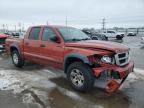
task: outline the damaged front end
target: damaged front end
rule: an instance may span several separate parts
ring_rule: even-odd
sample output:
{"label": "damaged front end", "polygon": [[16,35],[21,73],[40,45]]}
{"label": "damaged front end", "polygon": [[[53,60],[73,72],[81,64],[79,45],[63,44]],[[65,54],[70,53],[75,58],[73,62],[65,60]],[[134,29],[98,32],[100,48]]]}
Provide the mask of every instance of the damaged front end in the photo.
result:
{"label": "damaged front end", "polygon": [[129,60],[129,52],[125,52],[121,53],[108,55],[98,56],[89,57],[91,61],[92,64],[93,62],[93,68],[94,74],[96,78],[96,81],[95,86],[102,88],[104,88],[108,93],[112,93],[118,90],[121,85],[125,80],[130,72],[132,72],[134,67],[134,63],[133,62]]}
{"label": "damaged front end", "polygon": [[126,76],[123,78],[121,78],[119,73],[117,72],[116,72],[109,70],[105,70],[99,73],[101,74],[97,77],[96,76],[96,81],[95,86],[102,88],[106,90],[106,92],[111,93],[112,93],[118,90],[118,89],[122,83],[123,83],[127,76]]}

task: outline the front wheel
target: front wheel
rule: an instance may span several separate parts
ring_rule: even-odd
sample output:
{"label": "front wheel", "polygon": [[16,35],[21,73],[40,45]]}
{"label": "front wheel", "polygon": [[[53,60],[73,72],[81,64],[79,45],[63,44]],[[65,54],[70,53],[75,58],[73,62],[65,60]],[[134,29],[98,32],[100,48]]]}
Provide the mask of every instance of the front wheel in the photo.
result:
{"label": "front wheel", "polygon": [[17,50],[15,50],[13,51],[11,57],[12,55],[12,60],[13,64],[17,67],[22,67],[24,65],[24,61]]}
{"label": "front wheel", "polygon": [[94,76],[91,68],[85,64],[81,62],[77,62],[70,64],[70,65],[67,70],[67,76],[68,80],[73,88],[79,91],[85,92],[89,90],[93,87],[94,83]]}

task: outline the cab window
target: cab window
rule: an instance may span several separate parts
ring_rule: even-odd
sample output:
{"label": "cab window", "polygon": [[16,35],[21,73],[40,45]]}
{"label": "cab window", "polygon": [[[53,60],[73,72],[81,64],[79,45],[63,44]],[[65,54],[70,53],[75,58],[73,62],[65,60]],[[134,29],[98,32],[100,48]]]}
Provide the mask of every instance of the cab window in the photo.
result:
{"label": "cab window", "polygon": [[39,39],[39,35],[41,28],[42,27],[35,27],[33,28],[32,28],[29,34],[29,37],[27,38],[34,40],[38,40]]}
{"label": "cab window", "polygon": [[44,28],[42,37],[42,41],[53,41],[57,38],[55,33],[51,28],[45,27],[47,28]]}

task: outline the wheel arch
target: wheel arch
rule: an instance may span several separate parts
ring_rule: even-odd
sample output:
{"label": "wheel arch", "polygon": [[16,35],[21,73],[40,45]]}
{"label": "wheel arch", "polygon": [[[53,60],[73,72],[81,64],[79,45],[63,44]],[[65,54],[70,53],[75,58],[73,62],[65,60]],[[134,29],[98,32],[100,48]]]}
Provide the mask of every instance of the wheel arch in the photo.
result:
{"label": "wheel arch", "polygon": [[10,46],[10,53],[11,55],[13,51],[16,50],[18,51],[21,56],[21,54],[20,50],[17,45],[13,44]]}
{"label": "wheel arch", "polygon": [[64,72],[66,73],[68,67],[71,63],[78,62],[82,62],[86,64],[89,64],[90,66],[90,63],[87,56],[80,54],[76,53],[72,53],[67,55],[64,57]]}

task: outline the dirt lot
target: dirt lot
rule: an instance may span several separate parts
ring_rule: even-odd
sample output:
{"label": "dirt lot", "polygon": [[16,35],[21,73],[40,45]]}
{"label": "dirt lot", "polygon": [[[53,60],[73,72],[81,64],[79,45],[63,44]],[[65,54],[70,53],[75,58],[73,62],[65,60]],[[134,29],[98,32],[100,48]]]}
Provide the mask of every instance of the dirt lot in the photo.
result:
{"label": "dirt lot", "polygon": [[0,108],[144,108],[143,98],[144,94],[144,62],[143,64],[144,58],[144,49],[141,49],[140,42],[140,38],[134,37],[125,37],[124,41],[121,43],[128,45],[131,49],[131,57],[135,62],[135,71],[129,75],[128,79],[126,80],[122,86],[119,91],[112,95],[109,95],[102,90],[96,87],[91,91],[87,93],[80,93],[73,90],[69,85],[65,77],[65,75],[62,71],[53,69],[53,68],[44,67],[39,65],[27,63],[23,68],[24,69],[19,69],[15,68],[11,62],[11,58],[10,58],[5,55],[1,55],[0,58]]}

